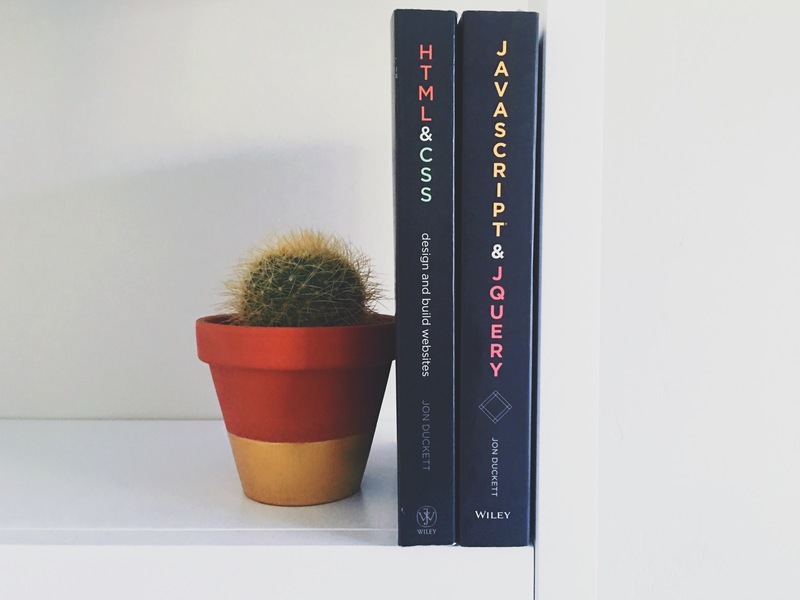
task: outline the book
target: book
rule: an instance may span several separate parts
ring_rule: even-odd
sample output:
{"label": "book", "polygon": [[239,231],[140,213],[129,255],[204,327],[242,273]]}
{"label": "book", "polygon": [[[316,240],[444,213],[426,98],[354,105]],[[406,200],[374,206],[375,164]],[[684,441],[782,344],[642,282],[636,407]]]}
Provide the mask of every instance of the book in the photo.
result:
{"label": "book", "polygon": [[537,13],[465,11],[459,22],[457,109],[458,120],[457,187],[458,254],[457,261],[459,294],[458,327],[459,543],[466,546],[525,546],[531,543],[531,515],[533,444],[534,305],[538,294],[534,278],[537,219],[535,213],[537,146],[539,28]]}
{"label": "book", "polygon": [[455,51],[456,13],[449,11],[417,10],[396,10],[393,14],[394,79],[394,149],[395,274],[397,337],[396,371],[398,460],[398,544],[403,545],[451,545],[455,543],[456,518],[455,453],[455,358],[454,273],[455,235],[454,229],[455,175]]}
{"label": "book", "polygon": [[[537,469],[538,427],[539,371],[541,286],[541,251],[542,245],[541,232],[543,153],[544,131],[543,127],[545,110],[544,102],[545,92],[545,34],[541,33],[539,41],[537,78],[538,82],[536,138],[535,142],[536,156],[534,222],[533,317],[533,349],[532,370],[533,384],[531,421],[532,425],[531,434],[531,523],[530,544],[535,543]],[[539,21],[540,32],[544,31],[543,22]]]}

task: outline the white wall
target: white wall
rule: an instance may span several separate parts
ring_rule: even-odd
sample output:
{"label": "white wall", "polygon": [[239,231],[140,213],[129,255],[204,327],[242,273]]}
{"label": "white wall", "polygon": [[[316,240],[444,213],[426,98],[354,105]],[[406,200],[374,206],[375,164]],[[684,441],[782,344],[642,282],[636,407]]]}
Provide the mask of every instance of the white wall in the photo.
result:
{"label": "white wall", "polygon": [[[342,3],[215,0],[41,2],[5,1],[0,8],[0,303],[0,417],[75,417],[202,418],[220,415],[207,369],[195,356],[194,319],[217,311],[222,284],[239,256],[269,232],[312,225],[345,235],[374,258],[375,269],[390,292],[393,284],[391,150],[391,98],[390,17],[394,2],[362,0]],[[479,3],[409,2],[407,7],[477,8]],[[494,2],[496,8],[526,8],[527,2]],[[394,410],[391,383],[385,408]],[[394,312],[391,297],[385,310]]]}
{"label": "white wall", "polygon": [[596,0],[549,1],[547,8],[542,237],[539,394],[538,417],[536,553],[535,593],[540,600],[580,600],[596,598],[598,553],[598,444],[601,241],[600,236],[602,179],[604,3]]}
{"label": "white wall", "polygon": [[798,240],[800,139],[800,39],[797,35],[800,9],[796,3],[772,0],[763,3],[607,0],[601,379],[599,597],[605,600],[796,598],[800,587],[800,434],[800,386],[797,375],[800,353],[800,247]]}

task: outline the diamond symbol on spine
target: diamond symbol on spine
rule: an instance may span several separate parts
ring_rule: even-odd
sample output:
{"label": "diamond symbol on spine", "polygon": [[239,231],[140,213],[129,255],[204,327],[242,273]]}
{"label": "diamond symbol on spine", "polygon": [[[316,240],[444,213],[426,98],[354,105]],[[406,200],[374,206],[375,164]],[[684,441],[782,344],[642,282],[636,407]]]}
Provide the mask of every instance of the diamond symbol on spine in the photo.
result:
{"label": "diamond symbol on spine", "polygon": [[481,411],[495,424],[499,422],[512,408],[511,404],[497,391],[493,391],[480,405]]}

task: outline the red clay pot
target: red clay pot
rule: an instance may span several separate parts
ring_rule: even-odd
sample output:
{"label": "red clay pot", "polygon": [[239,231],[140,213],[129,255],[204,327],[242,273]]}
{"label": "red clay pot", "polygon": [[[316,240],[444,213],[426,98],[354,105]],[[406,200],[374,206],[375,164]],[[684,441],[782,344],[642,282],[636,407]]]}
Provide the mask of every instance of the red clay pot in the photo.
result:
{"label": "red clay pot", "polygon": [[383,316],[374,324],[340,327],[252,327],[229,324],[229,316],[217,315],[196,320],[198,358],[209,364],[244,493],[254,500],[270,504],[300,506],[334,501],[354,494],[360,487],[395,350],[395,317]]}

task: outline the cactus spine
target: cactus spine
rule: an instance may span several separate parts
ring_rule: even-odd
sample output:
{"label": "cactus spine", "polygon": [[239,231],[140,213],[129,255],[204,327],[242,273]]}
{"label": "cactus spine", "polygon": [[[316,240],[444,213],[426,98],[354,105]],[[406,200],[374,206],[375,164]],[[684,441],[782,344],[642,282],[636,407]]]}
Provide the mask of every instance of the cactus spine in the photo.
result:
{"label": "cactus spine", "polygon": [[278,327],[303,327],[352,325],[368,322],[373,313],[372,307],[378,296],[378,290],[372,279],[369,260],[342,239],[335,236],[314,231],[303,230],[285,236],[257,252],[240,267],[237,278],[228,284],[229,296],[228,308],[234,313],[234,321],[240,325]]}

